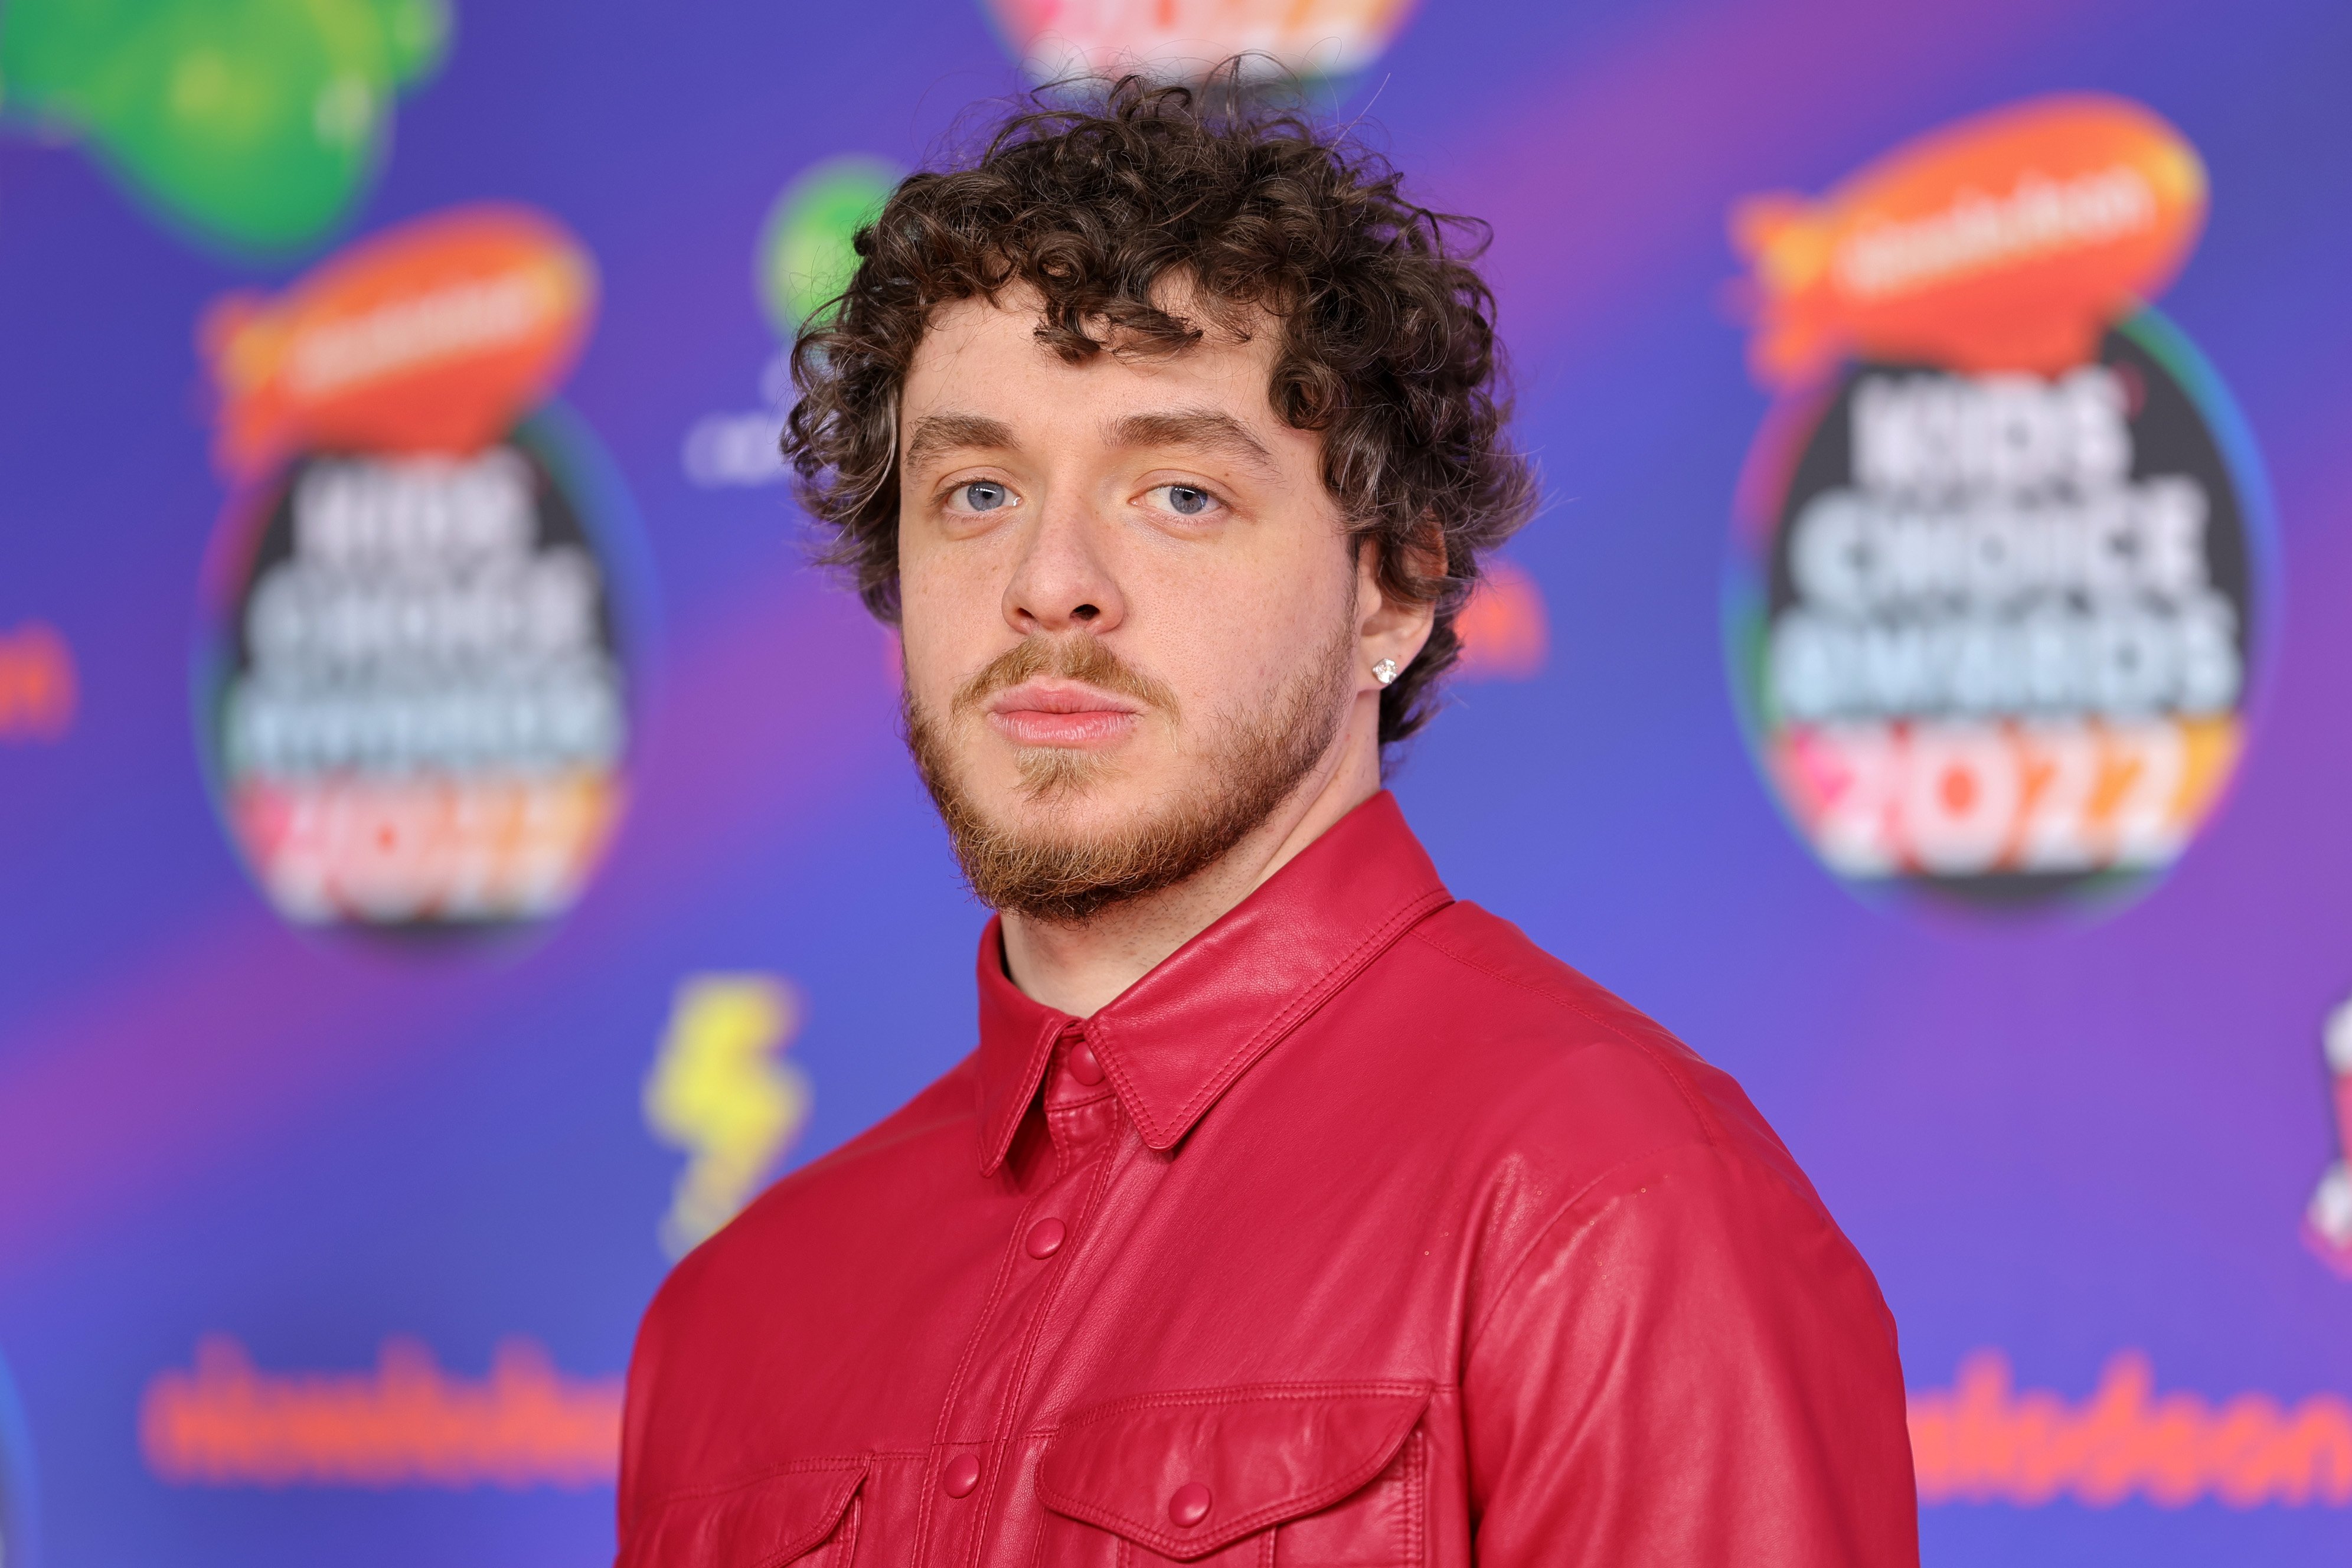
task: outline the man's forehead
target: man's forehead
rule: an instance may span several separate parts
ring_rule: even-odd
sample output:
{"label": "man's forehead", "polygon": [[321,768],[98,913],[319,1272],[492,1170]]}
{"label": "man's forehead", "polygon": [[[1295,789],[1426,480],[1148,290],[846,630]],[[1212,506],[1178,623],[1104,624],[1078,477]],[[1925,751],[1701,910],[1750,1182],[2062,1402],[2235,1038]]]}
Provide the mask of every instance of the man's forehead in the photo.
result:
{"label": "man's forehead", "polygon": [[[1279,478],[1279,464],[1264,441],[1243,421],[1223,408],[1200,405],[1178,405],[1104,414],[1095,425],[1101,444],[1113,449],[1187,448],[1218,453],[1268,478]],[[1018,451],[1025,443],[1019,424],[972,409],[949,406],[917,415],[906,432],[906,463],[914,468],[948,454],[975,451]]]}
{"label": "man's forehead", "polygon": [[902,398],[901,444],[910,463],[950,447],[1014,447],[1041,421],[1066,428],[1078,418],[1113,447],[1187,445],[1222,447],[1242,461],[1269,462],[1267,445],[1282,426],[1271,404],[1271,334],[1243,337],[1203,322],[1202,337],[1176,351],[1129,356],[1107,350],[1071,363],[1038,338],[1043,302],[1034,297],[960,300],[936,310],[910,363]]}

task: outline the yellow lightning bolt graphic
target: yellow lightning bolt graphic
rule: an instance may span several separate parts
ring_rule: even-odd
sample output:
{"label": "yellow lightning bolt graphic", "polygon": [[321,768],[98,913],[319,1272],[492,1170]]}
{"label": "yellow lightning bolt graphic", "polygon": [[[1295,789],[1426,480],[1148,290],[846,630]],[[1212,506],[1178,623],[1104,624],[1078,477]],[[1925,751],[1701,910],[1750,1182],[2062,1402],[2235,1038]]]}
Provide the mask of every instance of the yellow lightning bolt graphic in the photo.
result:
{"label": "yellow lightning bolt graphic", "polygon": [[780,978],[758,974],[692,975],[681,984],[643,1094],[646,1124],[656,1139],[690,1155],[657,1234],[671,1257],[682,1256],[737,1214],[803,1127],[812,1101],[805,1076],[780,1057],[800,1028],[803,1009],[797,993]]}

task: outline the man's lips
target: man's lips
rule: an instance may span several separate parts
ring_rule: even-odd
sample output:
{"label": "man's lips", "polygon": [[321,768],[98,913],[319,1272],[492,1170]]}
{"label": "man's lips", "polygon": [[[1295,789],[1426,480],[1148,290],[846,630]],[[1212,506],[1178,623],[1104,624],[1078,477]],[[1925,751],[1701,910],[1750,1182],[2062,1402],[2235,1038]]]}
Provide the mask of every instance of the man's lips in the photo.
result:
{"label": "man's lips", "polygon": [[1137,725],[1141,705],[1077,682],[1031,679],[991,696],[982,705],[989,724],[1016,744],[1082,747],[1112,743],[1128,736]]}

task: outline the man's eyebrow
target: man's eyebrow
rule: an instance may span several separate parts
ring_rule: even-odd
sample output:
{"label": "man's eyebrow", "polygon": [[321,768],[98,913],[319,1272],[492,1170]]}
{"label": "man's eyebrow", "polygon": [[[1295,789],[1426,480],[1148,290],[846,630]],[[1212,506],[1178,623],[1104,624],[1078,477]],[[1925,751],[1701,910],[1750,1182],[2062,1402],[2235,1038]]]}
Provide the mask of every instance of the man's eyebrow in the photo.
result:
{"label": "man's eyebrow", "polygon": [[1272,454],[1237,418],[1215,409],[1198,408],[1136,413],[1112,421],[1107,427],[1107,438],[1113,447],[1188,447],[1221,452],[1270,475],[1279,472]]}
{"label": "man's eyebrow", "polygon": [[1008,450],[1017,445],[1010,426],[1003,422],[978,414],[950,412],[927,416],[916,422],[908,444],[904,463],[911,469],[943,453],[960,450]]}

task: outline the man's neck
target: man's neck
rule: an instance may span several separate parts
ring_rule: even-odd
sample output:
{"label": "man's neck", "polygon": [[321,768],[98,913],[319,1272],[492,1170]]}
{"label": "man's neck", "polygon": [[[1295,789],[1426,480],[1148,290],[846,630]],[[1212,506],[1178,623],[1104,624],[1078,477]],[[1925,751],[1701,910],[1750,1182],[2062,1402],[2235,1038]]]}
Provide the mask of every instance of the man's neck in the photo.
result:
{"label": "man's neck", "polygon": [[1307,846],[1381,788],[1375,702],[1367,726],[1363,711],[1353,715],[1325,761],[1271,816],[1210,868],[1174,888],[1113,906],[1077,924],[1047,924],[1007,911],[1002,915],[1005,957],[1011,979],[1030,998],[1082,1018],[1102,1007],[1239,903]]}

